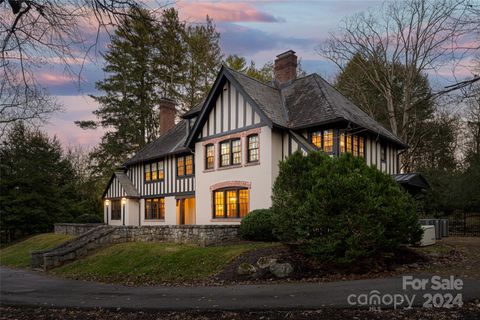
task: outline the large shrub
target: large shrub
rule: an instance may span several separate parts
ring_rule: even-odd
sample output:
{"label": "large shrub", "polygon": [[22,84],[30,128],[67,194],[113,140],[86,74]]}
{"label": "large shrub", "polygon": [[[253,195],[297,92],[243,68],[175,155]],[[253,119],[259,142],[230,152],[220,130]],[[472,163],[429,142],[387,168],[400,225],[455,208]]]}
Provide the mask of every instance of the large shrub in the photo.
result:
{"label": "large shrub", "polygon": [[278,239],[274,236],[273,232],[272,213],[270,209],[258,209],[250,212],[242,221],[240,227],[240,234],[243,238],[247,240],[260,241],[275,241]]}
{"label": "large shrub", "polygon": [[273,204],[272,208],[274,231],[281,241],[297,245],[300,250],[323,261],[329,261],[339,263],[348,263],[373,257],[380,252],[393,251],[402,244],[415,243],[421,238],[421,232],[413,199],[388,175],[366,165],[365,160],[348,155],[337,158],[333,158],[318,152],[313,152],[305,156],[298,152],[280,164],[280,171],[273,188]]}

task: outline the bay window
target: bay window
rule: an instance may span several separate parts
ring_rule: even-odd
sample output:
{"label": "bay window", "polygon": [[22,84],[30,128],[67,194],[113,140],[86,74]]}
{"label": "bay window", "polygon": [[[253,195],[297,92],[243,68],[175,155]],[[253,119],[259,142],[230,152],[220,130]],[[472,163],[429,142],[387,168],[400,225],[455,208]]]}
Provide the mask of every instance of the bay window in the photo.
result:
{"label": "bay window", "polygon": [[310,138],[311,143],[317,147],[318,149],[322,150],[327,153],[332,153],[333,151],[333,140],[334,142],[333,133],[333,129],[329,129],[327,130],[323,130],[312,132]]}
{"label": "bay window", "polygon": [[213,193],[213,199],[214,203],[213,208],[214,209],[213,216],[215,218],[242,218],[247,215],[249,207],[249,190],[245,188],[230,188],[226,189],[216,190]]}

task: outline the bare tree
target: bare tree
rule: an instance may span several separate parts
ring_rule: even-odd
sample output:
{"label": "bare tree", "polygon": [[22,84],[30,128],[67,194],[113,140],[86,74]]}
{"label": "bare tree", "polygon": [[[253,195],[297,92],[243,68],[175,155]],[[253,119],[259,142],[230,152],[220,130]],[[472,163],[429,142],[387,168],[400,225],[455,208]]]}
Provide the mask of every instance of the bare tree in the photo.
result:
{"label": "bare tree", "polygon": [[[479,24],[472,10],[477,8],[474,0],[407,0],[407,1],[385,2],[381,8],[357,14],[344,20],[339,33],[332,34],[326,43],[318,48],[319,53],[333,62],[342,70],[357,53],[365,59],[355,59],[356,68],[362,71],[368,82],[380,92],[385,100],[390,129],[412,148],[405,154],[408,167],[408,154],[415,151],[415,145],[419,140],[416,129],[422,123],[416,123],[412,110],[419,101],[426,98],[415,94],[415,79],[428,72],[433,72],[453,61],[461,60],[466,54],[480,48],[480,39],[471,35],[476,32],[475,26]],[[395,101],[394,96],[395,89],[394,82],[399,78],[404,80],[403,87],[402,101]],[[391,67],[397,65],[404,66],[400,68]]]}
{"label": "bare tree", "polygon": [[[137,0],[0,0],[0,124],[4,126],[19,120],[42,119],[58,109],[58,105],[46,92],[39,84],[35,72],[39,66],[47,64],[55,64],[63,66],[66,72],[79,77],[89,53],[94,52],[101,32],[108,33],[109,27],[116,24],[119,17],[125,15],[129,8],[142,5]],[[71,67],[78,64],[79,68]]]}

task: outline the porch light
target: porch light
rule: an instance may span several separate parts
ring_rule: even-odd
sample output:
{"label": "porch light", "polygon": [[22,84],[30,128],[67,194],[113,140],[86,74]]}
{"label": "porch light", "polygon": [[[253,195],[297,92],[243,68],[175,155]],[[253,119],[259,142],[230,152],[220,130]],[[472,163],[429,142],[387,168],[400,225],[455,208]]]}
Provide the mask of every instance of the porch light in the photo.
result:
{"label": "porch light", "polygon": [[127,201],[127,199],[126,198],[122,198],[121,201],[122,205],[125,205]]}
{"label": "porch light", "polygon": [[110,204],[110,200],[105,200],[105,206],[109,206]]}

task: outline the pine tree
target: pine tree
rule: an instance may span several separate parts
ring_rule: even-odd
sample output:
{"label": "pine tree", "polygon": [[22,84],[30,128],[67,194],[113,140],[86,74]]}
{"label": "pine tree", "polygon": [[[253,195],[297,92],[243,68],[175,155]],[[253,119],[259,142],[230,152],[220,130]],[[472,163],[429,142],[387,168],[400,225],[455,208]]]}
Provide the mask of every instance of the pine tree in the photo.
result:
{"label": "pine tree", "polygon": [[8,133],[0,148],[0,213],[0,230],[5,234],[8,241],[20,236],[48,231],[53,228],[53,223],[71,221],[76,216],[80,214],[81,209],[77,206],[79,199],[75,187],[76,174],[72,165],[64,155],[59,141],[55,138],[50,138],[40,131],[27,128],[24,124],[18,123]]}
{"label": "pine tree", "polygon": [[206,24],[200,25],[188,26],[186,34],[186,41],[188,46],[187,69],[187,73],[185,81],[185,92],[183,101],[184,109],[189,109],[201,102],[204,97],[208,94],[217,74],[221,64],[222,56],[219,43],[220,35],[216,30],[212,20],[207,15]]}
{"label": "pine tree", "polygon": [[96,87],[106,94],[92,97],[100,104],[100,108],[94,112],[98,119],[96,123],[78,121],[79,125],[84,128],[99,126],[107,129],[100,144],[91,155],[97,162],[98,173],[108,176],[114,168],[120,164],[130,155],[156,138],[159,130],[158,109],[158,101],[161,94],[157,89],[160,81],[155,73],[156,43],[158,36],[158,30],[153,16],[147,11],[143,9],[133,9],[115,31],[108,52],[104,55],[105,63],[103,71],[107,74],[107,78],[96,83]]}

